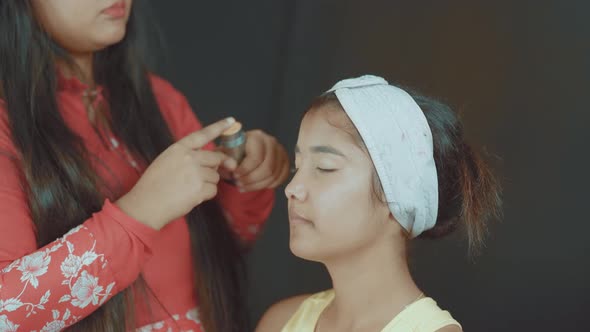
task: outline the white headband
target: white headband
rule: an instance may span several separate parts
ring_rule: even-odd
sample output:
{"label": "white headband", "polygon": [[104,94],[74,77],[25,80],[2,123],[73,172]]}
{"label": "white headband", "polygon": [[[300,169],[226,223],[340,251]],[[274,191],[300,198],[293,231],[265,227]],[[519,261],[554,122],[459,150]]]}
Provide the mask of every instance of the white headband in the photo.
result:
{"label": "white headband", "polygon": [[381,77],[367,75],[361,77],[343,80],[335,84],[327,93],[334,92],[342,106],[360,134],[367,148],[377,172],[388,203],[389,209],[398,222],[410,233],[412,238],[433,227],[436,223],[438,204],[438,186],[437,173],[433,156],[433,142],[431,130],[422,111],[411,96],[403,90],[391,85]]}

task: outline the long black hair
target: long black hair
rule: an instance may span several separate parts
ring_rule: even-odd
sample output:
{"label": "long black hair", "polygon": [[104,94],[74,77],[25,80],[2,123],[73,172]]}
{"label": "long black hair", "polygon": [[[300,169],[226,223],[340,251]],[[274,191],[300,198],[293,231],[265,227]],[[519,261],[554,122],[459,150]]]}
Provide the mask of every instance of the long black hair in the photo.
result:
{"label": "long black hair", "polygon": [[[35,225],[38,247],[43,246],[55,240],[102,208],[105,192],[97,175],[89,161],[92,156],[85,148],[83,142],[65,123],[56,98],[57,84],[56,60],[72,63],[66,51],[50,39],[35,19],[30,0],[1,0],[0,8],[0,97],[5,100],[13,142],[19,154],[13,158],[22,170],[22,183],[27,196],[30,213]],[[126,36],[122,41],[96,53],[94,57],[94,76],[97,84],[103,86],[108,106],[111,130],[137,158],[149,163],[173,142],[172,134],[161,114],[138,45],[141,36],[138,11],[135,7],[130,15]],[[200,320],[208,332],[237,331],[245,327],[245,311],[242,305],[241,280],[243,270],[241,250],[216,201],[209,201],[192,210],[187,217],[194,261],[195,289],[199,304]],[[115,296],[89,316],[71,327],[73,331],[125,331],[132,328],[132,303],[128,296],[131,292],[129,288]]]}

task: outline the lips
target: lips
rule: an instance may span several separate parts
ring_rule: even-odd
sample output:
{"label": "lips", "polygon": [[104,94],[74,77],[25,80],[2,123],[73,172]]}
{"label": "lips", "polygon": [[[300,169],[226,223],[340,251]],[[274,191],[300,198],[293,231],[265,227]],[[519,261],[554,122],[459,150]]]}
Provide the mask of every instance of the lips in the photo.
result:
{"label": "lips", "polygon": [[289,220],[291,224],[314,224],[310,220],[305,218],[301,215],[296,212],[292,209],[289,209],[289,214],[288,212],[289,218]]}
{"label": "lips", "polygon": [[109,7],[103,10],[102,13],[103,13],[114,18],[120,18],[125,17],[126,13],[126,8],[125,1],[118,1]]}

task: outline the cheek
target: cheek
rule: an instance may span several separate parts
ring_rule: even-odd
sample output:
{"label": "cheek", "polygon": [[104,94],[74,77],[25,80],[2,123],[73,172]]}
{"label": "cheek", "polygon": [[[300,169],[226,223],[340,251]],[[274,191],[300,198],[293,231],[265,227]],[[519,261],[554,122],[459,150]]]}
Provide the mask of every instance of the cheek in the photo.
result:
{"label": "cheek", "polygon": [[318,191],[314,204],[314,209],[317,213],[318,224],[318,228],[336,236],[353,235],[364,229],[371,209],[370,200],[370,193],[369,178],[357,175],[355,177],[351,172],[333,179],[329,185],[327,185],[325,190]]}
{"label": "cheek", "polygon": [[295,254],[305,259],[320,261],[333,257],[349,254],[370,246],[378,239],[382,229],[374,217],[374,206],[370,196],[371,192],[369,179],[358,175],[336,179],[328,185],[322,181],[318,181],[315,187],[316,191],[312,193],[313,208],[315,224],[313,228],[304,229],[294,241],[292,237],[291,249]]}
{"label": "cheek", "polygon": [[92,29],[93,20],[88,13],[88,9],[80,8],[79,12],[74,13],[74,10],[49,11],[42,20],[44,28],[52,39],[63,48],[70,50],[75,50],[77,45],[79,45],[89,38],[93,28]]}

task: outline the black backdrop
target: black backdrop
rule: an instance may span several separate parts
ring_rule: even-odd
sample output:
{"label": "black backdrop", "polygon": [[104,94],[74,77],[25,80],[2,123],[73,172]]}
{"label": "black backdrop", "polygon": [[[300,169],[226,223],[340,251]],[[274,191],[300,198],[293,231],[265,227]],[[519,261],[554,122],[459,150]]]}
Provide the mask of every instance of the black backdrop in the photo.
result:
{"label": "black backdrop", "polygon": [[[343,78],[371,72],[445,100],[461,114],[470,140],[492,153],[492,161],[503,180],[505,205],[503,222],[493,225],[490,239],[483,255],[473,262],[467,258],[465,240],[459,233],[441,241],[417,241],[411,258],[415,277],[426,292],[451,311],[468,331],[590,331],[590,318],[590,272],[588,235],[590,220],[583,207],[588,205],[588,134],[585,128],[590,120],[586,98],[590,85],[590,1],[439,1],[262,0],[256,1],[152,1],[150,5],[164,40],[163,57],[158,57],[158,72],[185,93],[202,121],[208,123],[231,114],[251,128],[261,128],[277,136],[291,150],[295,144],[300,116],[312,98]],[[250,315],[255,322],[270,304],[287,296],[329,288],[328,276],[321,266],[294,258],[289,252],[286,201],[280,188],[276,206],[264,232],[250,256]]]}

